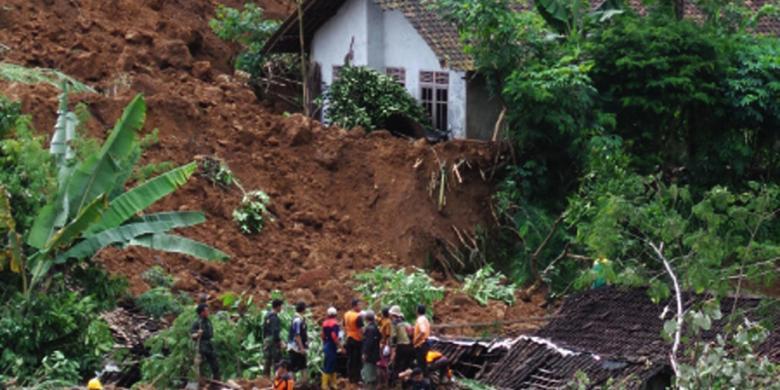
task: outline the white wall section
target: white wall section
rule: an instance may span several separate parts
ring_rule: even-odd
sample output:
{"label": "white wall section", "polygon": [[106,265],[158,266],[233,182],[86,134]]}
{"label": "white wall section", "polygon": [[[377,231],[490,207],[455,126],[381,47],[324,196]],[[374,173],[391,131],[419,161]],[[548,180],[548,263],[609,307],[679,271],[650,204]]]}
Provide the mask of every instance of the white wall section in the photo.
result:
{"label": "white wall section", "polygon": [[321,27],[314,35],[311,49],[313,61],[320,64],[322,71],[322,80],[326,87],[333,82],[332,68],[344,64],[344,59],[349,50],[351,39],[355,38],[353,65],[367,66],[384,73],[387,67],[395,67],[404,68],[406,75],[405,86],[413,97],[420,100],[420,86],[419,79],[421,71],[448,71],[450,75],[448,105],[448,127],[454,138],[464,138],[466,134],[466,96],[467,90],[464,72],[451,71],[443,67],[434,52],[400,11],[384,11],[371,0],[348,0],[341,7],[336,14]]}

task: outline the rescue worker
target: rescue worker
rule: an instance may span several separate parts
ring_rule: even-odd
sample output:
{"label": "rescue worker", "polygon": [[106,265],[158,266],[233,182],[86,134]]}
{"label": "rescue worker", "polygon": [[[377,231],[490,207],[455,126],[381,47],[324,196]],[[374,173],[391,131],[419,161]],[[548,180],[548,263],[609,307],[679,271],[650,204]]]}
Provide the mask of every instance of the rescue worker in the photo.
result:
{"label": "rescue worker", "polygon": [[430,323],[426,316],[426,309],[425,305],[421,304],[417,308],[417,321],[416,319],[413,335],[413,344],[418,367],[422,370],[424,377],[428,376],[426,359],[429,348],[429,339],[431,331]]}
{"label": "rescue worker", "polygon": [[399,377],[404,384],[403,389],[419,390],[433,390],[434,388],[430,381],[423,374],[423,370],[416,366],[413,370],[411,369],[405,371],[400,374]]}
{"label": "rescue worker", "polygon": [[452,373],[450,369],[450,363],[449,359],[440,352],[435,350],[430,350],[427,354],[426,358],[426,362],[428,366],[430,372],[439,372],[439,379],[438,383],[441,384],[449,383],[452,378]]}
{"label": "rescue worker", "polygon": [[201,356],[208,364],[211,371],[212,377],[215,381],[220,381],[220,374],[216,354],[212,345],[213,331],[213,327],[209,317],[208,305],[202,303],[197,306],[196,311],[198,318],[191,328],[191,338],[196,341],[198,345],[198,350]]}
{"label": "rescue worker", "polygon": [[273,376],[273,368],[282,360],[282,352],[283,342],[280,335],[281,329],[281,322],[278,315],[282,308],[283,302],[276,298],[272,303],[272,309],[266,313],[263,325],[264,350],[265,354],[265,375],[271,379]]}
{"label": "rescue worker", "polygon": [[327,318],[322,325],[322,336],[324,356],[324,361],[321,386],[322,390],[338,389],[337,376],[336,371],[337,367],[339,344],[339,338],[340,328],[337,319],[337,310],[334,306],[327,309]]}
{"label": "rescue worker", "polygon": [[286,360],[282,360],[277,364],[276,368],[276,372],[273,383],[273,390],[294,390],[295,384],[293,377],[289,372],[289,364]]}
{"label": "rescue worker", "polygon": [[307,380],[306,370],[307,366],[307,350],[308,346],[307,327],[304,316],[307,305],[303,302],[298,302],[295,307],[296,313],[288,333],[288,350],[290,362],[290,371],[295,375],[300,373],[301,379],[301,383],[305,384]]}
{"label": "rescue worker", "polygon": [[393,326],[392,319],[389,313],[389,307],[384,307],[381,311],[382,314],[378,321],[379,332],[381,336],[380,349],[381,353],[380,360],[378,364],[378,374],[379,378],[378,383],[380,387],[384,388],[388,386],[389,382],[389,370],[391,350],[390,341]]}
{"label": "rescue worker", "polygon": [[378,377],[377,365],[380,359],[380,352],[381,334],[375,320],[375,315],[373,311],[367,310],[364,315],[365,326],[363,330],[362,349],[362,359],[363,363],[362,372],[362,377],[365,390],[366,389],[372,390],[376,388]]}
{"label": "rescue worker", "polygon": [[414,349],[411,342],[411,325],[404,320],[404,316],[399,306],[395,305],[388,311],[393,321],[392,331],[390,339],[391,353],[390,359],[392,363],[391,381],[394,381],[398,374],[412,367],[414,359]]}
{"label": "rescue worker", "polygon": [[363,324],[361,314],[360,301],[357,299],[353,299],[351,309],[344,315],[344,328],[346,333],[346,337],[347,371],[347,376],[349,380],[349,384],[348,389],[355,389],[359,383],[361,378],[362,362],[362,330]]}
{"label": "rescue worker", "polygon": [[87,390],[103,390],[103,388],[102,384],[98,378],[94,378],[89,381],[87,386]]}

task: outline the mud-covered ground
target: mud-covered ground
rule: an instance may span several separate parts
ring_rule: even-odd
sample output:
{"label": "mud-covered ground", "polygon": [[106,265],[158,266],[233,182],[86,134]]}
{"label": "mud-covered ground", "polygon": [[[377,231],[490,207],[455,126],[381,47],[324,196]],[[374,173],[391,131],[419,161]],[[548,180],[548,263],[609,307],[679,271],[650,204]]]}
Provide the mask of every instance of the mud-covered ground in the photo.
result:
{"label": "mud-covered ground", "polygon": [[[159,128],[160,143],[148,150],[143,162],[173,161],[182,165],[200,155],[217,155],[225,159],[247,190],[262,189],[271,196],[275,220],[256,236],[243,236],[230,218],[241,197],[239,190],[224,191],[196,177],[184,189],[157,204],[155,209],[205,210],[207,223],[181,233],[215,246],[233,256],[226,264],[205,264],[187,257],[141,250],[105,250],[98,258],[110,271],[127,276],[134,294],[147,289],[139,274],[152,265],[161,265],[177,278],[176,288],[192,293],[248,292],[263,300],[273,288],[284,291],[289,299],[302,299],[314,303],[316,314],[332,303],[343,307],[352,295],[352,275],[381,264],[395,266],[425,265],[432,254],[440,253],[445,242],[459,243],[454,227],[473,234],[477,226],[493,223],[489,205],[492,186],[483,176],[494,166],[495,145],[461,140],[433,146],[423,141],[401,140],[383,132],[367,135],[360,130],[329,128],[299,116],[284,117],[270,113],[273,102],[259,103],[249,87],[234,77],[231,62],[238,48],[220,41],[207,27],[217,1],[203,0],[5,0],[0,7],[0,45],[0,60],[26,65],[56,68],[96,88],[100,93],[73,95],[70,101],[87,103],[93,118],[89,125],[92,134],[101,138],[136,92],[145,94],[149,108],[145,133]],[[541,294],[510,308],[498,303],[483,308],[457,290],[459,285],[434,271],[437,282],[450,287],[447,297],[436,309],[438,322],[479,322],[514,319],[543,314]],[[36,129],[48,134],[56,119],[57,89],[44,85],[30,86],[1,82],[0,93],[23,101],[25,111],[32,113]],[[454,179],[446,194],[447,205],[441,212],[429,193],[431,176],[443,164],[460,163],[461,183]],[[266,0],[267,14],[280,17],[291,9],[280,1]],[[235,7],[241,1],[222,1]]]}

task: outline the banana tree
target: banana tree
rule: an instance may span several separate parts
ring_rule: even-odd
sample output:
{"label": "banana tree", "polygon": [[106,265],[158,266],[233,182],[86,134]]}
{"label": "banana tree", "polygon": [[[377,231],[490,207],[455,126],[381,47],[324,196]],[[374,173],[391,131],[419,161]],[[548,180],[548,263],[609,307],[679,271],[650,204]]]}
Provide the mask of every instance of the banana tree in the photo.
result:
{"label": "banana tree", "polygon": [[[126,108],[99,152],[81,161],[77,161],[76,154],[69,150],[76,119],[67,110],[67,103],[62,103],[51,149],[59,168],[57,192],[52,201],[40,210],[27,237],[26,243],[35,250],[26,262],[30,267],[30,289],[46,277],[54,265],[86,259],[108,246],[136,246],[188,255],[205,260],[227,260],[227,254],[205,244],[170,233],[171,230],[196,225],[206,221],[201,212],[165,212],[142,215],[143,211],[159,200],[174,192],[188,181],[198,167],[194,162],[181,166],[126,191],[125,186],[141,154],[137,133],[144,125],[146,114],[146,105],[142,96],[138,94]],[[68,97],[64,92],[62,100]]]}

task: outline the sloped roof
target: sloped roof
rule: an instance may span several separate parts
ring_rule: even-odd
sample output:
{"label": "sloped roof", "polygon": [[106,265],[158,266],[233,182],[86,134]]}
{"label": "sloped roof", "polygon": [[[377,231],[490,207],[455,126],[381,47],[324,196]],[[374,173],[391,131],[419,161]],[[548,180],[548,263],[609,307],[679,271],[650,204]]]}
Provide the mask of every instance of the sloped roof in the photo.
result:
{"label": "sloped roof", "polygon": [[[396,10],[401,12],[435,53],[438,59],[448,68],[458,70],[473,70],[473,62],[471,57],[465,54],[459,36],[456,26],[446,21],[439,15],[430,9],[427,0],[370,0],[386,11]],[[337,13],[346,0],[306,0],[303,5],[305,46],[309,46],[315,32],[329,19]],[[300,44],[297,9],[267,42],[263,52],[296,52],[300,50]]]}
{"label": "sloped roof", "polygon": [[434,52],[439,60],[449,68],[457,70],[473,70],[474,66],[472,58],[464,53],[464,49],[461,43],[457,27],[443,18],[430,8],[430,2],[425,0],[373,0],[384,10],[399,10],[418,32]]}
{"label": "sloped roof", "polygon": [[[666,309],[670,302],[655,304],[649,299],[646,289],[622,289],[614,287],[604,287],[569,296],[564,302],[551,322],[533,334],[489,342],[437,339],[433,345],[454,361],[454,369],[475,376],[482,381],[499,389],[563,389],[579,370],[587,374],[592,386],[603,384],[610,378],[621,381],[629,388],[636,388],[660,373],[672,375],[667,363],[671,345],[662,339],[661,334],[664,322],[672,317],[673,305]],[[758,353],[780,363],[780,330],[776,327],[766,341],[756,349]],[[760,299],[740,298],[736,306],[754,316],[758,315]],[[711,340],[724,329],[724,320],[713,322],[712,330],[701,336],[705,340]],[[729,313],[734,303],[733,297],[721,300],[722,312]],[[684,297],[684,306],[688,307],[703,298],[687,293]],[[776,320],[780,320],[780,313],[770,313]]]}
{"label": "sloped roof", "polygon": [[[430,8],[430,0],[371,0],[385,11],[398,10],[403,14],[434,52],[443,65],[452,69],[466,71],[475,69],[473,59],[465,53],[456,26],[447,21]],[[304,46],[309,46],[315,32],[336,13],[347,0],[305,0],[302,6],[304,13]],[[297,9],[282,25],[268,41],[263,49],[264,53],[275,52],[299,52],[300,46]],[[771,35],[780,35],[780,17],[766,17],[761,19],[756,28],[757,33]],[[685,1],[684,16],[693,20],[701,20],[704,16],[703,12],[695,6],[692,1]],[[628,6],[642,15],[647,10],[640,0],[627,0]],[[765,4],[769,4],[771,0],[746,0],[746,6],[758,10]],[[600,8],[606,0],[591,0],[592,9]],[[519,13],[527,9],[526,3],[520,1],[515,8]]]}

